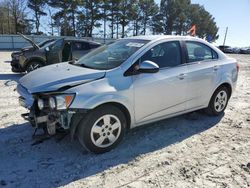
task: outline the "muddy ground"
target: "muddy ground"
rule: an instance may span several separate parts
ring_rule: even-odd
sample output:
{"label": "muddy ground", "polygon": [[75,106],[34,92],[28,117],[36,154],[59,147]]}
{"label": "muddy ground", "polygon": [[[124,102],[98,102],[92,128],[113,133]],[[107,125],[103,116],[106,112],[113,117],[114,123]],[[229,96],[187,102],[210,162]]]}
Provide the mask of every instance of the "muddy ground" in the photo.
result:
{"label": "muddy ground", "polygon": [[10,63],[4,61],[10,60],[10,52],[0,52],[0,187],[58,187],[62,186],[69,187],[188,187],[233,187],[250,187],[250,55],[231,55],[240,62],[240,73],[237,88],[230,101],[224,115],[217,117],[209,117],[201,113],[196,113],[184,115],[158,122],[142,128],[130,131],[125,137],[124,141],[114,150],[108,153],[100,155],[91,154],[83,150],[76,141],[71,142],[69,137],[62,139],[55,138],[39,142],[32,139],[33,130],[28,123],[21,118],[19,114],[27,112],[18,105],[17,94],[14,90],[18,79],[23,75],[11,73]]}

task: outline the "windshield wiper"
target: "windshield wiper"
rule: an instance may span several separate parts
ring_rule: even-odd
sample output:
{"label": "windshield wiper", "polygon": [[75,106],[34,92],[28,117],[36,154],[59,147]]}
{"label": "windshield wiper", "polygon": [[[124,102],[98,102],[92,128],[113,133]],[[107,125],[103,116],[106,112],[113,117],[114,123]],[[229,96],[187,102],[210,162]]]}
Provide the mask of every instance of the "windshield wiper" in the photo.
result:
{"label": "windshield wiper", "polygon": [[79,66],[87,68],[93,69],[95,69],[91,67],[84,64],[78,64]]}
{"label": "windshield wiper", "polygon": [[74,60],[72,60],[68,62],[69,64],[82,67],[93,69],[93,68],[84,64],[75,63],[77,62]]}
{"label": "windshield wiper", "polygon": [[76,60],[75,62],[75,59],[70,60],[68,63],[71,64],[75,64]]}

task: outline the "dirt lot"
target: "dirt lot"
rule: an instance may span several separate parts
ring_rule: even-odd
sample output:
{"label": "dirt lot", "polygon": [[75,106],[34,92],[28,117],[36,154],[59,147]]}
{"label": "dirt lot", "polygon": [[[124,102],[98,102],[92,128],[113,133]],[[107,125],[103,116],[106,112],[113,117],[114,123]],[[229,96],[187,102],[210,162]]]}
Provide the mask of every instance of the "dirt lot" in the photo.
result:
{"label": "dirt lot", "polygon": [[21,118],[20,114],[25,112],[24,108],[19,107],[17,99],[18,95],[15,91],[16,83],[22,75],[11,73],[10,64],[5,61],[10,59],[10,52],[0,52],[0,170],[0,187],[57,187],[61,186],[70,187],[190,187],[250,187],[250,55],[233,55],[240,63],[240,73],[237,88],[224,115],[220,117],[209,117],[201,113],[195,113],[166,120],[129,132],[118,148],[108,153],[100,155],[94,155],[82,150],[76,141],[71,143],[69,136],[62,140],[52,139],[41,142],[36,142],[32,138],[33,130],[28,123]]}

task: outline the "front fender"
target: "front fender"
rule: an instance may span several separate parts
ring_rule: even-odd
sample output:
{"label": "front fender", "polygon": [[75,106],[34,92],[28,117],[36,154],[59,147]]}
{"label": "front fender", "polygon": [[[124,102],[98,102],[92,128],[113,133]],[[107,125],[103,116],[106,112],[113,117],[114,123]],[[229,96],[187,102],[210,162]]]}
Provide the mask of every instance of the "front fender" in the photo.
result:
{"label": "front fender", "polygon": [[41,64],[45,65],[45,59],[44,59],[40,57],[31,57],[27,59],[26,59],[24,63],[23,62],[22,67],[26,69],[26,68],[28,64],[29,63],[33,61],[37,61],[43,63]]}
{"label": "front fender", "polygon": [[112,80],[108,78],[102,78],[104,79],[97,80],[89,83],[83,84],[73,88],[72,88],[66,91],[69,93],[74,93],[76,94],[75,98],[70,107],[70,108],[75,109],[83,109],[90,110],[95,108],[103,104],[110,103],[117,103],[125,107],[129,113],[131,118],[131,124],[133,124],[134,120],[134,110],[133,106],[134,102],[134,98],[132,86],[132,80],[131,78],[127,78],[121,79],[120,80],[112,78]]}

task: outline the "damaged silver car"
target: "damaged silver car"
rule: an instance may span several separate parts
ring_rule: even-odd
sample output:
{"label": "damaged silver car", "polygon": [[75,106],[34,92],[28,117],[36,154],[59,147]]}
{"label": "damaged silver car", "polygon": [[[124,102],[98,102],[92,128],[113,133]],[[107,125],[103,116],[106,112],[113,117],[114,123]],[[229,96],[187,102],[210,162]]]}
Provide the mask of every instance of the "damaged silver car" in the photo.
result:
{"label": "damaged silver car", "polygon": [[72,138],[76,137],[82,146],[91,152],[98,153],[106,152],[117,146],[122,139],[126,130],[145,124],[197,110],[203,109],[211,115],[218,115],[222,114],[235,87],[239,68],[235,60],[228,57],[215,47],[200,39],[191,37],[171,36],[142,36],[118,40],[112,44],[100,47],[87,54],[77,61],[73,61],[52,65],[33,71],[21,78],[17,90],[20,95],[19,101],[21,105],[29,109],[30,113],[22,115],[36,128],[44,128],[49,135],[53,135],[62,130],[68,132]]}

